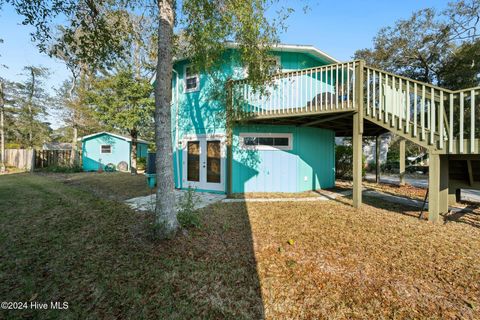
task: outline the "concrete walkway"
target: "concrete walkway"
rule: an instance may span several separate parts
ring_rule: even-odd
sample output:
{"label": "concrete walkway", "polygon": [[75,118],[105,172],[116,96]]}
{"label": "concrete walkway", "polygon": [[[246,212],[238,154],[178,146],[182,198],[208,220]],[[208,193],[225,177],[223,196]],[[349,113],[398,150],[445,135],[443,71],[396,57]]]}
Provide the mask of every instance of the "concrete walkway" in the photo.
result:
{"label": "concrete walkway", "polygon": [[[461,196],[462,200],[474,202],[480,202],[480,190],[466,189],[462,189]],[[405,179],[406,184],[416,187],[426,189],[428,188],[428,177],[422,178],[412,178],[407,176]],[[394,184],[398,185],[400,181],[399,176],[387,175],[380,175],[380,182],[390,184]],[[367,173],[365,178],[369,181],[375,181],[375,174]]]}
{"label": "concrete walkway", "polygon": [[[155,211],[156,194],[151,194],[153,195],[138,197],[126,200],[125,203],[135,210],[140,211]],[[200,209],[205,207],[209,205],[220,201],[226,198],[226,195],[222,194],[218,194],[202,192],[196,192],[194,195],[194,204],[195,209]],[[185,190],[175,190],[177,202],[185,196],[186,192]]]}

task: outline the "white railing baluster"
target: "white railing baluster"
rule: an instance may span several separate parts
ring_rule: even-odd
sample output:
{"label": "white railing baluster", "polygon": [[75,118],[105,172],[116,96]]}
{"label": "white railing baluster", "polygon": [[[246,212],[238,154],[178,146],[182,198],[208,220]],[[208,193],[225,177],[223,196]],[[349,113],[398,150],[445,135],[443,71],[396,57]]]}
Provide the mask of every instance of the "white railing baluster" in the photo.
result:
{"label": "white railing baluster", "polygon": [[430,123],[430,144],[433,145],[434,143],[435,132],[436,128],[435,123],[436,119],[436,110],[434,96],[434,89],[432,86],[431,91],[431,101],[430,106],[431,110]]}
{"label": "white railing baluster", "polygon": [[376,117],[376,104],[377,106],[376,99],[376,72],[374,69],[372,73],[373,73],[372,90],[373,88],[372,95],[372,116],[375,117]]}
{"label": "white railing baluster", "polygon": [[454,108],[453,103],[454,105],[454,95],[455,94],[451,93],[449,95],[449,138],[448,136],[449,142],[449,152],[453,152],[453,147],[454,131],[453,114]]}
{"label": "white railing baluster", "polygon": [[406,123],[405,132],[408,133],[410,132],[410,109],[411,105],[410,94],[410,81],[407,80],[406,83],[406,113],[405,115],[406,119]]}
{"label": "white railing baluster", "polygon": [[367,105],[366,107],[367,111],[367,115],[370,115],[370,72],[368,68],[367,71],[367,101]]}
{"label": "white railing baluster", "polygon": [[[338,109],[338,99],[339,101],[338,92],[339,94],[338,87],[338,65],[336,65],[335,68],[335,108]],[[333,67],[332,68],[333,70]]]}
{"label": "white railing baluster", "polygon": [[348,61],[347,63],[347,68],[346,66],[347,72],[347,109],[350,109],[350,65],[349,67],[350,63]]}
{"label": "white railing baluster", "polygon": [[471,110],[470,117],[471,121],[470,126],[470,153],[475,153],[475,105],[475,90],[472,89],[471,92]]}
{"label": "white railing baluster", "polygon": [[324,86],[323,79],[323,67],[320,71],[320,110],[323,110],[323,90]]}
{"label": "white railing baluster", "polygon": [[463,153],[464,135],[464,92],[460,92],[460,121],[459,128],[460,126],[459,133],[459,152],[462,153]]}
{"label": "white railing baluster", "polygon": [[309,95],[308,99],[310,102],[310,111],[313,111],[313,68],[310,72],[310,97]]}
{"label": "white railing baluster", "polygon": [[384,119],[384,115],[383,111],[385,100],[384,98],[382,74],[383,73],[379,72],[379,100],[378,119],[381,120],[382,120],[382,116]]}
{"label": "white railing baluster", "polygon": [[357,82],[356,75],[356,62],[352,62],[352,79],[351,83],[352,87],[352,106],[355,110],[358,106],[356,104],[356,98],[355,100],[356,94],[356,80]]}
{"label": "white railing baluster", "polygon": [[296,73],[296,92],[295,97],[296,101],[295,108],[296,112],[298,112],[299,102],[299,84],[300,86],[299,82],[298,71]]}
{"label": "white railing baluster", "polygon": [[399,91],[398,98],[399,102],[398,109],[398,128],[399,130],[402,129],[403,123],[403,115],[406,108],[405,104],[406,102],[404,99],[404,97],[402,85],[402,80],[403,79],[399,78],[399,88],[398,93]]}
{"label": "white railing baluster", "polygon": [[444,99],[443,90],[440,90],[440,96],[439,115],[439,148],[442,149],[443,149],[444,145]]}
{"label": "white railing baluster", "polygon": [[425,139],[425,85],[422,85],[422,89],[421,104],[421,108],[420,112],[421,112],[420,116],[421,128],[421,138],[423,142]]}
{"label": "white railing baluster", "polygon": [[417,111],[417,102],[418,98],[417,93],[417,84],[415,81],[414,86],[414,111],[413,113],[414,117],[413,132],[413,136],[416,137],[417,137],[417,120],[418,116]]}

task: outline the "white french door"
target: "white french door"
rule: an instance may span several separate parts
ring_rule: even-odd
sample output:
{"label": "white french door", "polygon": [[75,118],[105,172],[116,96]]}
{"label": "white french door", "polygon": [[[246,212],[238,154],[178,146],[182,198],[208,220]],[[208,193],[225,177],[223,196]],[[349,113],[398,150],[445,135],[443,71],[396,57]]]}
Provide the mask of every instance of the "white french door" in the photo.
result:
{"label": "white french door", "polygon": [[206,190],[219,191],[225,191],[225,141],[223,136],[209,136],[204,135],[189,137],[183,140],[183,188],[187,187]]}

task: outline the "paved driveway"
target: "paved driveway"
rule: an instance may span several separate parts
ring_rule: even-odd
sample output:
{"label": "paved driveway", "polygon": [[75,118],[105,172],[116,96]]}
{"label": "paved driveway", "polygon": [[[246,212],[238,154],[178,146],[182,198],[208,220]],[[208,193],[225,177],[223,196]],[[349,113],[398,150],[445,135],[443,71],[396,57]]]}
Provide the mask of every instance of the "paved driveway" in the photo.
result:
{"label": "paved driveway", "polygon": [[[463,189],[461,194],[462,200],[465,200],[475,202],[480,202],[480,190],[467,189]],[[406,183],[416,187],[423,188],[428,188],[428,177],[422,178],[415,178],[407,176],[405,179]],[[399,184],[399,176],[391,175],[381,175],[380,181],[384,183],[395,184]],[[367,180],[374,180],[376,175],[367,172],[366,176]]]}

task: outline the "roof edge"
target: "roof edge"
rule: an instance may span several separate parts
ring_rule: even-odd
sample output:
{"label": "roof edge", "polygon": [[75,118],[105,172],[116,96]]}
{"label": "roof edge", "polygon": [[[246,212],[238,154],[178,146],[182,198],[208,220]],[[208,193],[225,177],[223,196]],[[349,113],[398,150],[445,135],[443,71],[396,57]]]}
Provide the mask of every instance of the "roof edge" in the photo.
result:
{"label": "roof edge", "polygon": [[[332,63],[340,63],[341,61],[335,58],[321,50],[312,45],[306,45],[284,44],[276,44],[272,46],[272,51],[301,52],[305,52],[309,53],[318,58],[322,58]],[[233,49],[238,48],[239,44],[234,42],[230,42],[226,44],[227,48]],[[188,59],[188,57],[182,57],[178,58],[174,58],[173,63],[183,61]]]}
{"label": "roof edge", "polygon": [[[132,140],[131,138],[127,137],[117,134],[105,131],[101,131],[103,132],[99,132],[84,136],[77,139],[78,141],[82,141],[99,135],[106,134],[116,137],[123,140],[131,142]],[[136,141],[142,143],[149,144],[151,143],[147,141],[142,139],[136,139]]]}

